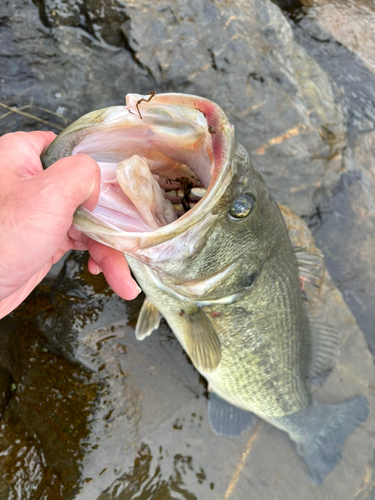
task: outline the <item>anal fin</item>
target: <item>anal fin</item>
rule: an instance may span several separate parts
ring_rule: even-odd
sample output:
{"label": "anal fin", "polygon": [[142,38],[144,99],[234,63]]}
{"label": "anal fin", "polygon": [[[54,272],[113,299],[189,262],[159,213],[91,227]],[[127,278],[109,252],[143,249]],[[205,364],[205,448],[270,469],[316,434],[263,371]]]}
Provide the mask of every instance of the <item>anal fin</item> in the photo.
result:
{"label": "anal fin", "polygon": [[209,393],[208,410],[208,417],[212,428],[217,434],[232,436],[238,435],[254,426],[258,420],[258,417],[252,413],[241,409],[227,402],[212,392]]}
{"label": "anal fin", "polygon": [[335,366],[337,362],[339,351],[339,334],[329,325],[317,318],[310,317],[312,351],[310,363],[308,371],[308,378],[319,382],[319,377],[325,378]]}
{"label": "anal fin", "polygon": [[140,311],[135,329],[135,333],[137,340],[142,340],[149,336],[152,332],[158,328],[160,323],[160,314],[158,310],[150,300],[146,297]]}
{"label": "anal fin", "polygon": [[187,351],[196,368],[207,372],[211,372],[215,370],[219,364],[221,357],[221,347],[219,339],[210,321],[202,310],[198,308],[195,312],[183,312],[183,324],[184,338]]}

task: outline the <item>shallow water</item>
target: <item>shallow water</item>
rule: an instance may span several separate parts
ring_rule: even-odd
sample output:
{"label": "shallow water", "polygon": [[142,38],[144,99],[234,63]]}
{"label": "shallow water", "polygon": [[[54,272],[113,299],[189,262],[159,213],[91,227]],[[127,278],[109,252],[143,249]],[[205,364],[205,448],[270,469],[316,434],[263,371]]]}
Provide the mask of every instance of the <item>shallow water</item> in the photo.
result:
{"label": "shallow water", "polygon": [[[86,111],[123,102],[126,92],[179,91],[204,95],[222,106],[277,199],[290,206],[307,222],[324,257],[328,270],[364,334],[372,355],[375,351],[374,239],[375,209],[375,79],[371,53],[371,39],[364,40],[362,6],[369,10],[365,23],[373,23],[372,5],[367,2],[318,2],[312,6],[294,2],[276,2],[282,9],[267,2],[195,3],[171,2],[167,5],[99,0],[84,2],[19,0],[0,6],[1,70],[0,102],[18,109],[1,108],[0,132],[52,128],[43,121],[54,123],[56,132]],[[373,416],[366,429],[348,439],[341,463],[319,489],[305,480],[305,469],[285,434],[265,423],[235,439],[218,436],[211,431],[207,417],[206,386],[165,323],[147,340],[137,343],[133,332],[142,297],[127,303],[114,296],[102,279],[88,274],[85,255],[73,252],[58,275],[53,273],[18,310],[0,323],[0,470],[0,499],[142,499],[353,498],[360,500],[373,496]],[[315,313],[333,317],[344,333],[340,363],[323,388],[314,389],[322,400],[340,402],[349,394],[372,393],[373,366],[355,324],[336,292],[327,285],[325,310],[319,300],[314,303]],[[330,26],[326,19],[340,19],[341,25]]]}

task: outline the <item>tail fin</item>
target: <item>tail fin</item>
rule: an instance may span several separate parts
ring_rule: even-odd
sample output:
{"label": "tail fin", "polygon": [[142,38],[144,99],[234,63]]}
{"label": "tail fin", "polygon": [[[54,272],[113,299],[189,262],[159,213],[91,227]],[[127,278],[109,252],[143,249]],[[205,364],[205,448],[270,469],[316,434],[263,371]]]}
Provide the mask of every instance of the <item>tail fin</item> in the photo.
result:
{"label": "tail fin", "polygon": [[[351,433],[363,422],[367,419],[368,414],[367,399],[363,396],[357,396],[352,399],[336,405],[327,405],[319,403],[314,403],[310,408],[309,414],[304,416],[305,424],[302,435],[292,433],[291,437],[296,443],[297,451],[306,463],[309,469],[309,479],[318,484],[322,484],[326,476],[330,473],[341,458],[341,447]],[[294,420],[294,424],[298,423]]]}

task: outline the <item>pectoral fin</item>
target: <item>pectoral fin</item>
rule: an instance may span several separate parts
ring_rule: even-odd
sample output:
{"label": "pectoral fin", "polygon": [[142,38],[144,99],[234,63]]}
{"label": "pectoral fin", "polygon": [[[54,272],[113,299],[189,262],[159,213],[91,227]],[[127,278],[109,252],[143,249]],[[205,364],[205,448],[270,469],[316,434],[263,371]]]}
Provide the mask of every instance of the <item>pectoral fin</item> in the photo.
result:
{"label": "pectoral fin", "polygon": [[158,310],[153,303],[149,301],[146,297],[139,314],[136,326],[135,333],[137,340],[142,340],[149,336],[152,332],[158,328],[160,323],[160,314]]}
{"label": "pectoral fin", "polygon": [[214,329],[210,321],[201,309],[197,309],[194,313],[183,313],[184,320],[183,324],[184,332],[184,338],[187,351],[194,364],[197,368],[207,372],[213,372],[217,367],[221,358],[221,349],[220,342]]}

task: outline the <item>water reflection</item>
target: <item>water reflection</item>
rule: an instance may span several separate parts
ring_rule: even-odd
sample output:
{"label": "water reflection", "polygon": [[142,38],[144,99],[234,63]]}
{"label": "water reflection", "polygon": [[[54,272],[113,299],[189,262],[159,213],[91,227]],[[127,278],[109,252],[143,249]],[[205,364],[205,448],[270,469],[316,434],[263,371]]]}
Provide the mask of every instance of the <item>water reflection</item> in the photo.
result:
{"label": "water reflection", "polygon": [[89,423],[95,403],[99,386],[92,376],[80,367],[52,354],[46,349],[37,333],[25,323],[20,328],[13,332],[8,342],[8,348],[11,359],[12,388],[12,396],[2,416],[0,431],[0,466],[2,473],[1,486],[6,493],[2,498],[23,498],[27,499],[46,498],[67,498],[78,490],[78,482],[80,477],[79,464],[87,451],[83,441],[89,434]]}
{"label": "water reflection", "polygon": [[[205,471],[201,468],[197,472],[194,470],[192,456],[177,454],[173,456],[173,472],[170,474],[171,469],[168,464],[166,479],[163,474],[163,447],[159,446],[159,453],[156,459],[153,457],[149,446],[145,443],[141,443],[140,449],[129,472],[126,473],[114,481],[110,488],[101,495],[98,500],[109,500],[113,499],[126,500],[134,498],[139,498],[140,500],[163,499],[176,499],[197,500],[197,496],[187,491],[184,482],[186,475],[193,475],[199,484],[203,484],[206,478]],[[214,484],[211,482],[210,489],[214,490]]]}

